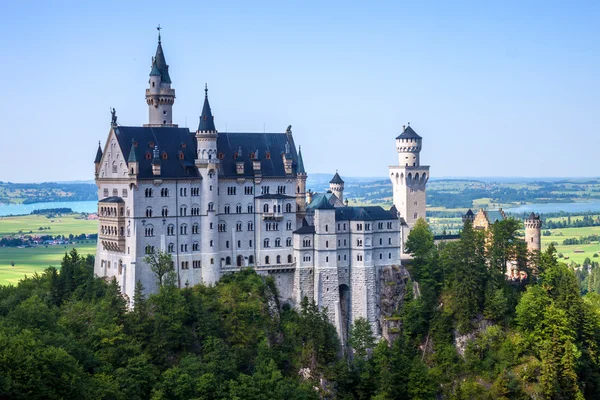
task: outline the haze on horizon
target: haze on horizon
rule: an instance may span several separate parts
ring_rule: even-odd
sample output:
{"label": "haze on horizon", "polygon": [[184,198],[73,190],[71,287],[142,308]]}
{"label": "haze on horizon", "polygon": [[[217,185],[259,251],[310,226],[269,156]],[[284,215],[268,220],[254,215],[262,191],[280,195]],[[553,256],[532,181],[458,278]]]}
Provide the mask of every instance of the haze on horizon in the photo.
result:
{"label": "haze on horizon", "polygon": [[163,45],[177,97],[174,107],[174,121],[195,131],[207,81],[215,122],[219,131],[283,131],[291,123],[296,143],[301,145],[307,171],[358,177],[385,177],[388,166],[397,163],[394,139],[407,121],[424,139],[421,163],[431,165],[431,177],[476,176],[580,177],[597,176],[596,153],[600,143],[599,27],[600,2],[584,1],[571,4],[556,1],[419,3],[382,2],[356,5],[340,2],[171,3],[159,2],[62,2],[58,4],[25,1],[6,4],[0,32],[0,51],[3,68],[3,145],[0,149],[0,181],[21,182],[93,180],[93,162],[98,140],[104,140],[110,127],[110,107],[115,107],[120,125],[142,125],[148,120],[144,94],[156,45],[156,25],[162,25]]}

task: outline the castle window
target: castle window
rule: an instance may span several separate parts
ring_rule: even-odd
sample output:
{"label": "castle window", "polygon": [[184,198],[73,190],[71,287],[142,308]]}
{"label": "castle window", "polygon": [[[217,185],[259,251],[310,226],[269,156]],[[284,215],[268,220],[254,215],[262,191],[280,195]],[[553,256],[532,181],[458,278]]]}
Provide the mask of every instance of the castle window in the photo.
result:
{"label": "castle window", "polygon": [[248,213],[253,213],[253,207],[252,205],[248,205],[247,207]]}
{"label": "castle window", "polygon": [[225,260],[225,264],[227,265],[231,265],[231,257],[227,256]]}
{"label": "castle window", "polygon": [[220,222],[218,225],[218,231],[221,232],[226,232],[226,223],[224,222]]}
{"label": "castle window", "polygon": [[239,239],[237,242],[237,248],[241,248],[241,242]]}
{"label": "castle window", "polygon": [[199,232],[199,225],[196,223],[195,222],[192,226],[192,234],[198,234]]}
{"label": "castle window", "polygon": [[282,256],[278,255],[276,257],[276,262],[277,264],[281,264],[281,257]]}
{"label": "castle window", "polygon": [[269,239],[267,238],[268,239],[264,239],[263,246],[264,248],[268,248],[269,246]]}
{"label": "castle window", "polygon": [[188,225],[184,224],[180,226],[180,234],[183,235],[187,235],[187,226]]}
{"label": "castle window", "polygon": [[242,211],[242,207],[241,205],[237,205],[236,208],[236,213],[241,213]]}
{"label": "castle window", "polygon": [[328,232],[328,225],[325,225],[325,231]]}
{"label": "castle window", "polygon": [[199,251],[199,244],[198,242],[194,242],[192,245],[192,251]]}
{"label": "castle window", "polygon": [[292,238],[287,238],[286,241],[286,246],[288,247],[292,246]]}
{"label": "castle window", "polygon": [[264,204],[263,208],[263,212],[266,213],[270,212],[269,211],[269,206],[268,204]]}
{"label": "castle window", "polygon": [[151,216],[152,218],[152,208],[150,207],[149,206],[146,210],[146,217],[150,218]]}
{"label": "castle window", "polygon": [[270,264],[270,258],[271,257],[267,256],[265,258],[265,264],[268,264],[266,265]]}
{"label": "castle window", "polygon": [[229,241],[226,241],[226,247],[228,250],[229,246]]}
{"label": "castle window", "polygon": [[292,223],[291,221],[287,221],[286,224],[286,230],[292,230]]}
{"label": "castle window", "polygon": [[210,264],[213,265],[214,263],[214,258],[211,258],[210,260]]}
{"label": "castle window", "polygon": [[281,247],[281,240],[280,238],[276,238],[275,241],[275,247]]}
{"label": "castle window", "polygon": [[165,205],[162,209],[161,213],[162,217],[167,217],[168,215],[168,209]]}
{"label": "castle window", "polygon": [[254,264],[254,257],[255,256],[251,255],[248,257],[249,263],[250,264]]}
{"label": "castle window", "polygon": [[182,206],[181,208],[180,206],[180,216],[186,216],[187,214],[187,208],[186,206]]}
{"label": "castle window", "polygon": [[208,211],[214,211],[214,203],[210,202],[208,205]]}
{"label": "castle window", "polygon": [[288,263],[292,263],[292,255],[288,255],[287,257],[287,261]]}
{"label": "castle window", "polygon": [[391,245],[392,243],[392,238],[390,238],[392,237],[388,238],[388,244]]}
{"label": "castle window", "polygon": [[236,225],[236,231],[240,232],[241,230],[242,232],[242,224],[241,222],[237,222]]}
{"label": "castle window", "polygon": [[292,206],[289,202],[288,204],[286,204],[285,208],[285,212],[288,213],[292,212]]}
{"label": "castle window", "polygon": [[382,245],[382,238],[379,239],[379,244]]}
{"label": "castle window", "polygon": [[224,209],[224,213],[227,214],[231,213],[230,212],[230,207],[229,205],[225,205]]}
{"label": "castle window", "polygon": [[362,247],[363,243],[364,242],[360,239],[357,239],[357,247]]}
{"label": "castle window", "polygon": [[249,240],[249,248],[252,248],[253,244],[252,240]]}
{"label": "castle window", "polygon": [[199,260],[195,261],[193,261],[193,268],[196,269],[201,268],[201,261]]}
{"label": "castle window", "polygon": [[146,188],[145,191],[145,197],[153,197],[153,189],[151,188]]}
{"label": "castle window", "polygon": [[[329,258],[327,255],[326,257],[326,261],[328,264],[329,260]],[[328,277],[327,278],[328,280]]]}
{"label": "castle window", "polygon": [[155,82],[152,82],[152,87],[155,87]]}
{"label": "castle window", "polygon": [[388,259],[391,259],[391,253],[388,253]]}
{"label": "castle window", "polygon": [[328,241],[325,242],[325,247],[328,248],[329,246],[328,245]]}
{"label": "castle window", "polygon": [[166,152],[163,152],[162,154],[162,158],[163,160],[167,160],[168,158],[168,156]]}
{"label": "castle window", "polygon": [[173,253],[174,251],[174,245],[173,243],[169,243],[168,247],[167,248],[167,252],[169,253]]}
{"label": "castle window", "polygon": [[174,234],[174,225],[168,225],[167,228],[167,236],[173,236]]}
{"label": "castle window", "polygon": [[153,149],[155,146],[154,142],[150,141],[152,142],[149,142],[149,147]]}
{"label": "castle window", "polygon": [[253,231],[253,222],[248,222],[247,227],[248,225],[248,229],[247,230],[249,231]]}
{"label": "castle window", "polygon": [[379,254],[379,259],[382,260],[382,253]]}

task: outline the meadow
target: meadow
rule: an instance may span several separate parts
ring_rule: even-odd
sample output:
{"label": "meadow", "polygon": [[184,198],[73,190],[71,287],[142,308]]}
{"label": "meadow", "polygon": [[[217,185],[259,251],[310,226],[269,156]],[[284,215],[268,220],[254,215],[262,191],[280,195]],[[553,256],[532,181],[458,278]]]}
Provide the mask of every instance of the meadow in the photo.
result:
{"label": "meadow", "polygon": [[593,261],[600,261],[600,258],[595,258],[592,256],[596,253],[600,253],[600,243],[594,242],[590,244],[568,245],[563,245],[562,242],[568,238],[574,238],[585,237],[593,235],[600,235],[600,226],[594,227],[551,229],[552,235],[548,236],[542,236],[542,250],[545,250],[551,242],[556,242],[557,252],[563,254],[564,258],[560,260],[569,264],[572,261],[581,265],[585,259],[589,257]]}
{"label": "meadow", "polygon": [[[4,285],[11,284],[16,285],[18,281],[26,275],[30,276],[36,272],[41,273],[50,266],[54,266],[60,269],[60,263],[65,253],[75,247],[81,255],[95,254],[96,250],[96,241],[89,240],[82,243],[63,245],[54,245],[25,248],[7,247],[0,247],[0,285]],[[14,266],[10,265],[14,262]]]}
{"label": "meadow", "polygon": [[[54,235],[67,235],[71,234],[76,235],[97,233],[98,227],[98,220],[92,220],[80,219],[80,214],[71,214],[48,219],[45,215],[32,215],[20,216],[0,217],[0,237],[16,235],[20,233],[25,234]],[[38,229],[41,227],[48,228],[43,230]]]}
{"label": "meadow", "polygon": [[[96,253],[96,240],[86,240],[77,244],[40,246],[34,247],[0,247],[0,285],[15,284],[26,275],[30,275],[36,272],[40,273],[49,266],[60,267],[60,262],[66,252],[73,248],[77,248],[83,255]],[[45,215],[32,215],[9,217],[0,217],[0,237],[31,234],[50,235],[64,235],[97,234],[98,220],[90,220],[80,219],[80,214],[70,214],[48,219]],[[40,226],[49,229],[39,230]]]}

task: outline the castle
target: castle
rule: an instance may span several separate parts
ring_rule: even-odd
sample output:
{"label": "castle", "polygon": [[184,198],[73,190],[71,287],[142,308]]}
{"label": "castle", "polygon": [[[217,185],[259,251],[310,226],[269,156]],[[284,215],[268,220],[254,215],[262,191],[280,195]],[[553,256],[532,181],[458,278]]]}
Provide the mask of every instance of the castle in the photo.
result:
{"label": "castle", "polygon": [[[507,218],[505,213],[501,208],[497,210],[487,210],[481,209],[475,214],[470,208],[463,217],[463,222],[470,221],[474,229],[481,230],[489,232],[489,229],[495,222],[504,220]],[[527,251],[531,254],[541,252],[541,230],[542,222],[539,215],[532,212],[524,221],[525,233],[525,240],[527,247]],[[506,273],[507,279],[516,280],[525,278],[525,272],[518,270],[515,262],[510,261],[507,266]]]}
{"label": "castle", "polygon": [[344,181],[336,171],[327,193],[306,192],[307,176],[300,149],[296,147],[291,127],[279,133],[217,132],[206,88],[197,130],[193,132],[172,122],[175,96],[159,33],[157,51],[152,61],[148,88],[145,93],[149,114],[148,124],[141,126],[122,126],[117,124],[115,111],[107,140],[102,148],[99,144],[95,160],[95,175],[98,192],[99,237],[94,270],[98,276],[116,279],[131,305],[136,282],[140,281],[148,292],[157,291],[157,278],[143,258],[163,250],[171,255],[178,285],[214,284],[223,275],[248,267],[274,278],[283,301],[298,305],[305,296],[327,309],[329,317],[343,339],[355,318],[365,317],[376,334],[382,331],[380,320],[381,280],[385,269],[400,266],[403,246],[407,231],[419,217],[425,217],[425,188],[430,167],[420,165],[421,137],[409,126],[395,139],[400,165],[390,167],[394,205],[388,210],[381,207],[349,207],[344,201]]}

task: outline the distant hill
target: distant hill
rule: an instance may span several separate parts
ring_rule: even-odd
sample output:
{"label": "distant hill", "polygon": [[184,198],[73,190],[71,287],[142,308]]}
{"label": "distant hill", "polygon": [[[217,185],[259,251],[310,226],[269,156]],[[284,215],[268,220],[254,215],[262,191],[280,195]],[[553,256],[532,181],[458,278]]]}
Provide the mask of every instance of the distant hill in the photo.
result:
{"label": "distant hill", "polygon": [[15,204],[28,204],[42,202],[69,201],[93,201],[97,199],[97,189],[94,183],[89,183],[72,182],[66,183],[47,182],[41,183],[22,183],[0,182],[0,203]]}

